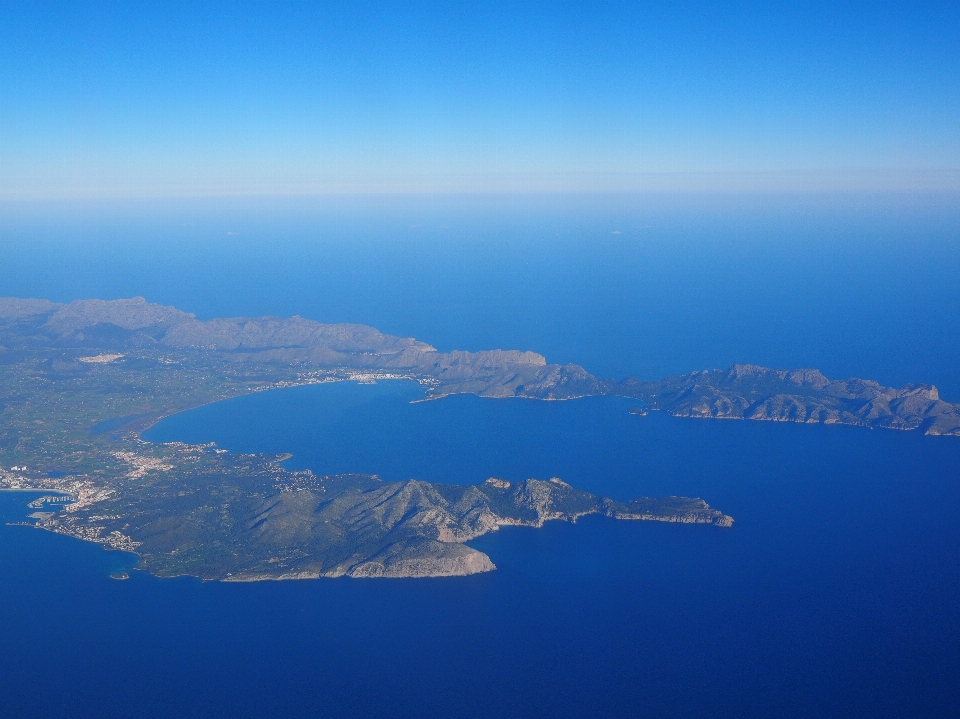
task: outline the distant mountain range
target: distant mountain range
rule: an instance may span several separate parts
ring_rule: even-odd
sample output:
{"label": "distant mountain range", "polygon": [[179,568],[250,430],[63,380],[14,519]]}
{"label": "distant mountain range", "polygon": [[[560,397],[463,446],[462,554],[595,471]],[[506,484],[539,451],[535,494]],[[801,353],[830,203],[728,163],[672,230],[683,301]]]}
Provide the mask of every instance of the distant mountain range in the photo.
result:
{"label": "distant mountain range", "polygon": [[549,364],[543,356],[529,351],[503,350],[441,353],[419,340],[386,335],[369,326],[353,324],[325,324],[297,317],[232,318],[203,321],[175,308],[152,304],[140,297],[122,300],[82,300],[63,305],[42,300],[0,298],[0,322],[4,333],[13,332],[21,342],[77,348],[141,349],[166,347],[216,352],[226,361],[327,368],[405,371],[436,380],[430,397],[466,392],[486,397],[523,397],[535,399],[565,399],[594,395],[619,395],[643,400],[649,409],[661,409],[677,416],[859,425],[897,429],[921,429],[927,434],[960,435],[960,405],[941,401],[935,386],[911,384],[897,390],[863,379],[829,380],[818,369],[780,370],[738,364],[725,371],[700,372],[649,382],[629,378],[620,382],[595,377],[578,365]]}

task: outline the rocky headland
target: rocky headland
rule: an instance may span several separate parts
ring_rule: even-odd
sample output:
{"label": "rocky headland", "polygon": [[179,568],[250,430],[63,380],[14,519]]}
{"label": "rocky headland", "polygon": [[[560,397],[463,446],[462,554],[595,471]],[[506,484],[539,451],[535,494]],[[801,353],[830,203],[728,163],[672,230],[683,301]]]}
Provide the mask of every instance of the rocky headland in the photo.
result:
{"label": "rocky headland", "polygon": [[937,388],[930,385],[908,385],[898,389],[883,386],[874,381],[860,379],[830,380],[817,370],[778,370],[750,365],[735,365],[729,369],[699,372],[651,382],[627,380],[618,385],[618,392],[644,401],[648,408],[664,410],[675,416],[726,419],[741,419],[851,425],[902,430],[920,430],[929,435],[960,435],[960,405],[941,400]]}
{"label": "rocky headland", "polygon": [[[496,569],[489,557],[464,543],[507,525],[539,527],[547,520],[575,521],[586,514],[600,514],[619,519],[641,519],[731,526],[733,519],[709,507],[701,500],[674,498],[619,503],[574,489],[557,478],[546,481],[531,479],[513,483],[493,478],[474,486],[435,484],[414,480],[386,483],[370,475],[349,475],[311,478],[301,476],[296,486],[278,486],[276,492],[239,497],[217,518],[221,526],[227,515],[233,531],[210,528],[199,506],[172,514],[161,496],[151,507],[143,504],[134,512],[123,512],[130,533],[143,541],[137,548],[147,568],[161,575],[188,572],[202,578],[235,581],[328,577],[427,577],[466,575]],[[208,547],[215,541],[218,549],[213,553]]]}

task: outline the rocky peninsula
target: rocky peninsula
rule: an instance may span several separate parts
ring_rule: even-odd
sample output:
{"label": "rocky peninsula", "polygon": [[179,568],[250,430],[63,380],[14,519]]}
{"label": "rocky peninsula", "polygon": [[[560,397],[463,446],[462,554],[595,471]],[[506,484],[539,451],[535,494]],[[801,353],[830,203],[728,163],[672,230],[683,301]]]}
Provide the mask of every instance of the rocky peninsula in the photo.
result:
{"label": "rocky peninsula", "polygon": [[675,416],[700,418],[741,419],[788,422],[859,425],[864,427],[922,431],[926,434],[960,436],[960,405],[941,400],[937,388],[931,385],[908,385],[898,389],[883,386],[874,381],[858,379],[829,380],[818,370],[778,370],[750,365],[736,365],[727,370],[702,371],[649,383],[628,378],[614,392],[643,400],[647,408],[664,410]]}

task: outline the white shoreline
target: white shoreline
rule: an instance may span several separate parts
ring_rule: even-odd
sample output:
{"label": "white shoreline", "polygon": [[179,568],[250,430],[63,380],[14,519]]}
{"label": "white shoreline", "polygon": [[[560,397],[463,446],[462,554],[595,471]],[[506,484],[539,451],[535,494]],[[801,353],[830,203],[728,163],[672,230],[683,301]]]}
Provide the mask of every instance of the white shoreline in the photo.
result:
{"label": "white shoreline", "polygon": [[17,487],[17,488],[0,487],[0,492],[38,492],[48,494],[54,494],[66,496],[73,496],[72,493],[61,490],[57,490],[46,488]]}

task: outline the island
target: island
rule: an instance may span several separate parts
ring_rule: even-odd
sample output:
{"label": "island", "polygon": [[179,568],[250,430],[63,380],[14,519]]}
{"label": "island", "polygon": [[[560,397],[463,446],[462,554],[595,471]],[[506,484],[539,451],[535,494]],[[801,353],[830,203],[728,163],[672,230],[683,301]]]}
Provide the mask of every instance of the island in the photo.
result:
{"label": "island", "polygon": [[542,355],[528,351],[441,352],[418,340],[387,335],[365,325],[321,323],[299,317],[206,319],[140,299],[82,300],[64,304],[34,299],[0,298],[0,489],[30,489],[44,493],[32,503],[31,526],[138,554],[138,567],[160,576],[192,575],[203,579],[237,581],[318,577],[414,577],[466,575],[495,569],[489,557],[465,543],[508,524],[538,527],[550,520],[572,521],[592,513],[612,518],[732,526],[733,519],[694,497],[640,498],[625,503],[579,491],[559,478],[510,481],[494,477],[473,486],[416,481],[386,482],[375,476],[356,474],[326,476],[283,468],[287,456],[232,453],[212,445],[146,442],[140,434],[165,416],[207,403],[260,391],[315,383],[403,378],[421,383],[428,401],[457,393],[560,401],[592,395],[620,395],[641,401],[640,413],[658,409],[680,416],[855,424],[960,435],[960,407],[940,400],[936,388],[917,385],[894,390],[864,380],[830,381],[814,370],[778,371],[748,365],[651,382],[597,378],[578,365],[549,364]]}

